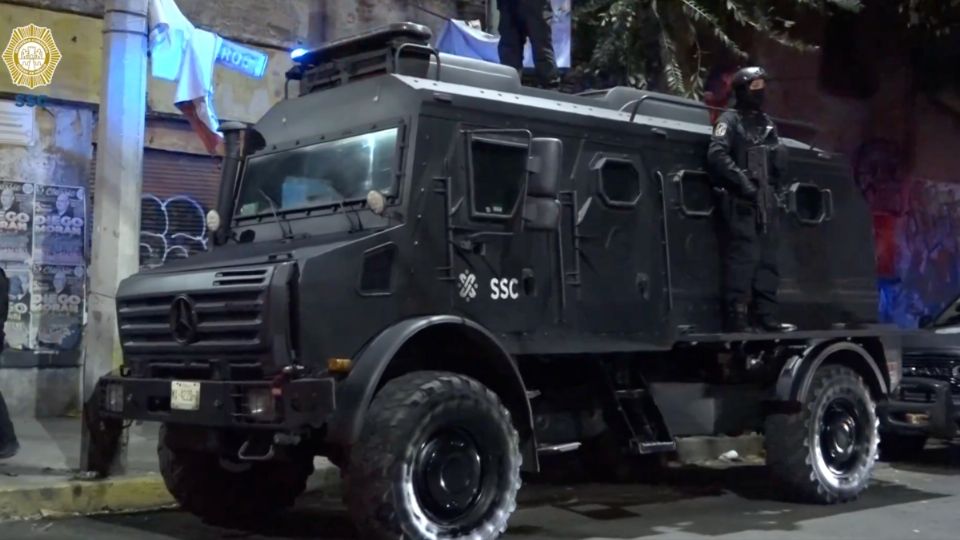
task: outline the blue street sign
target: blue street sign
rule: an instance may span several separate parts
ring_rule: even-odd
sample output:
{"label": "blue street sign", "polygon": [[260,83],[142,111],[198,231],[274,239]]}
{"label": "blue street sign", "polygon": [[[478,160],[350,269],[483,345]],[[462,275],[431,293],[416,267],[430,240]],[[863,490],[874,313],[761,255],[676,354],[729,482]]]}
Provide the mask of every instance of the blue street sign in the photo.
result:
{"label": "blue street sign", "polygon": [[219,50],[217,54],[217,63],[253,78],[262,78],[265,73],[268,60],[267,54],[255,49],[238,44],[229,40],[223,39]]}

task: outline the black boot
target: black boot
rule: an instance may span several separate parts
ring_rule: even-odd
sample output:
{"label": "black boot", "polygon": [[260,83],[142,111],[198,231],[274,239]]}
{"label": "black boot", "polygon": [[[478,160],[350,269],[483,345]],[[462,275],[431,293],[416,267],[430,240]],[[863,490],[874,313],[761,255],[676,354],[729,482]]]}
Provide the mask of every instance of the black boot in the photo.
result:
{"label": "black boot", "polygon": [[795,325],[779,321],[776,317],[770,314],[756,314],[755,319],[757,328],[765,332],[782,333],[792,332],[798,329]]}
{"label": "black boot", "polygon": [[1,444],[0,445],[0,460],[12,458],[17,455],[20,449],[19,443],[16,440]]}
{"label": "black boot", "polygon": [[746,333],[754,331],[750,324],[747,305],[735,303],[729,306],[726,315],[724,329],[725,333]]}
{"label": "black boot", "polygon": [[0,459],[6,459],[14,457],[20,449],[7,407],[2,395],[0,395]]}

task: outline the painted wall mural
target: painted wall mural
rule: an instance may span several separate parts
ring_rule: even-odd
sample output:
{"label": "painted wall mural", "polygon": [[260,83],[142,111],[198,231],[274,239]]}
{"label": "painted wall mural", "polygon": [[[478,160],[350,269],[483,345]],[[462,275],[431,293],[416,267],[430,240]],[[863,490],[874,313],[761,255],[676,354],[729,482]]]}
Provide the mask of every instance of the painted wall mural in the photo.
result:
{"label": "painted wall mural", "polygon": [[882,321],[909,328],[916,327],[922,315],[935,315],[960,292],[960,184],[912,177],[905,173],[898,144],[885,140],[873,140],[863,144],[857,153],[854,165],[857,180],[873,210],[881,297],[880,314]]}
{"label": "painted wall mural", "polygon": [[186,195],[179,195],[163,199],[147,193],[142,198],[140,245],[140,267],[151,268],[159,266],[170,260],[186,258],[194,254],[208,250],[208,237],[205,218],[206,211],[201,203]]}

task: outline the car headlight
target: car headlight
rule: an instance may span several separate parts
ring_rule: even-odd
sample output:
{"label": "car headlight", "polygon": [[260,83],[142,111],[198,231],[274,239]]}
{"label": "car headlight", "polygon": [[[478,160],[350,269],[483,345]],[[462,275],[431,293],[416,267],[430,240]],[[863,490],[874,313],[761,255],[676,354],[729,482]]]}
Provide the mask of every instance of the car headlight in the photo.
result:
{"label": "car headlight", "polygon": [[247,407],[247,413],[256,420],[267,421],[275,419],[276,415],[276,401],[270,388],[254,388],[246,391],[245,395]]}
{"label": "car headlight", "polygon": [[122,413],[124,408],[124,390],[123,385],[114,383],[106,385],[104,405],[107,411],[117,413]]}

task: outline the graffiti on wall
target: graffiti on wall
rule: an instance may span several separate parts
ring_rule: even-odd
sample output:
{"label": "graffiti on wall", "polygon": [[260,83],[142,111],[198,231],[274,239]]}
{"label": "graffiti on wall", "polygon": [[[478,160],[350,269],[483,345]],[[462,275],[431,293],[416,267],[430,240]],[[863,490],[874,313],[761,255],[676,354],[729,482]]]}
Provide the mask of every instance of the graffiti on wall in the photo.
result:
{"label": "graffiti on wall", "polygon": [[916,327],[922,315],[935,315],[960,292],[960,184],[910,177],[904,170],[898,145],[887,140],[873,140],[861,145],[854,163],[856,178],[873,211],[878,270],[880,276],[881,320],[905,327]]}
{"label": "graffiti on wall", "polygon": [[206,251],[208,247],[208,239],[205,218],[205,210],[202,204],[189,196],[179,195],[164,199],[146,193],[142,198],[140,246],[140,263],[142,268],[151,268],[159,266],[171,260],[186,258],[196,253]]}

